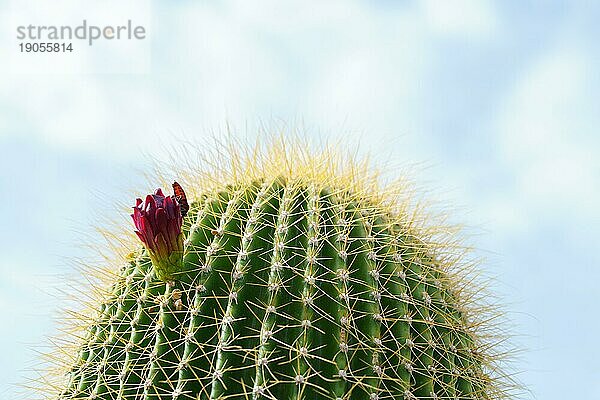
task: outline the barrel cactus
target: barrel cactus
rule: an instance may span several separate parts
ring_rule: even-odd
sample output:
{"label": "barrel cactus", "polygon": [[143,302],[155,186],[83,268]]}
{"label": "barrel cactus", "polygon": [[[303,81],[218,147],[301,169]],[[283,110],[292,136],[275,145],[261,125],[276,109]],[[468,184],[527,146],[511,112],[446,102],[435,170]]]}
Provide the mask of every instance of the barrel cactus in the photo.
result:
{"label": "barrel cactus", "polygon": [[358,400],[411,399],[507,399],[506,376],[497,369],[493,319],[477,299],[480,288],[470,280],[461,246],[442,237],[446,227],[433,226],[411,205],[406,184],[389,184],[383,187],[367,166],[346,158],[333,156],[332,148],[314,156],[307,149],[283,141],[263,151],[229,151],[228,156],[200,164],[214,166],[205,170],[174,170],[189,195],[170,196],[159,190],[134,204],[135,230],[143,245],[131,243],[131,251],[120,268],[106,267],[111,283],[102,290],[95,309],[86,320],[80,313],[76,323],[80,331],[52,357],[65,378],[46,386],[49,399],[194,399],[198,400],[235,399],[354,399]]}

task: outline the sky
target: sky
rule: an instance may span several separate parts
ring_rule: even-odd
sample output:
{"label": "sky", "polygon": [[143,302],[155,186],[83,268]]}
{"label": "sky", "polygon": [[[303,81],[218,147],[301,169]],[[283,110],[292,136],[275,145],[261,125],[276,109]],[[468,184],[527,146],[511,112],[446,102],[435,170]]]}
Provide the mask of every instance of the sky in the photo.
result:
{"label": "sky", "polygon": [[[600,216],[596,207],[600,202],[600,82],[600,3],[581,1],[335,1],[289,1],[144,2],[110,12],[95,2],[49,7],[40,0],[0,3],[0,95],[0,179],[5,205],[0,210],[0,316],[0,397],[14,398],[15,387],[36,360],[36,350],[57,328],[55,321],[60,304],[56,294],[64,285],[63,275],[75,274],[73,259],[93,257],[85,245],[101,240],[92,228],[106,217],[123,217],[123,194],[149,191],[139,173],[148,167],[148,157],[165,158],[165,146],[184,139],[197,140],[224,133],[228,127],[234,136],[253,141],[261,127],[287,125],[300,128],[314,141],[339,140],[391,165],[412,165],[411,177],[440,201],[454,208],[453,221],[465,223],[470,242],[487,261],[481,266],[495,279],[491,289],[505,305],[516,345],[522,349],[512,367],[527,390],[521,398],[548,400],[570,398],[600,399],[600,348],[596,342],[600,324],[594,315],[598,303]],[[50,24],[67,17],[109,23],[114,15],[144,22],[148,36],[142,43],[84,45],[76,62],[56,54],[34,63],[15,52],[14,25],[40,21]]]}

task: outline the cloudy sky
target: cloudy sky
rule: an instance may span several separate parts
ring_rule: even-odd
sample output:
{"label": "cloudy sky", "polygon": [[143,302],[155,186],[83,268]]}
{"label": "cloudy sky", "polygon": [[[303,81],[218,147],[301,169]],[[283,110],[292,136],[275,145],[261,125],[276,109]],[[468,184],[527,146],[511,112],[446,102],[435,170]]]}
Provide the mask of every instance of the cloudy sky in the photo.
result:
{"label": "cloudy sky", "polygon": [[[94,13],[70,3],[41,11],[45,2],[1,2],[0,70],[0,180],[5,206],[0,209],[0,316],[0,397],[13,398],[14,387],[35,359],[34,347],[56,328],[52,320],[58,308],[55,292],[62,286],[61,274],[73,273],[72,258],[91,256],[79,243],[97,239],[90,227],[107,214],[121,212],[112,206],[131,190],[147,191],[137,172],[147,166],[146,155],[165,157],[163,147],[177,138],[199,139],[223,131],[228,123],[236,136],[252,139],[260,127],[284,122],[304,129],[310,138],[342,139],[391,164],[417,164],[411,176],[440,200],[457,208],[456,220],[465,222],[472,242],[488,260],[483,267],[495,278],[494,289],[505,303],[522,351],[514,367],[529,390],[524,399],[600,398],[600,376],[597,309],[599,288],[600,190],[600,82],[600,5],[585,1],[554,2],[462,0],[431,1],[229,2],[145,2],[144,6]],[[56,54],[35,63],[16,54],[14,24],[65,22],[120,23],[124,15],[147,26],[147,38],[124,49],[100,43],[80,51],[85,55],[74,64]]]}

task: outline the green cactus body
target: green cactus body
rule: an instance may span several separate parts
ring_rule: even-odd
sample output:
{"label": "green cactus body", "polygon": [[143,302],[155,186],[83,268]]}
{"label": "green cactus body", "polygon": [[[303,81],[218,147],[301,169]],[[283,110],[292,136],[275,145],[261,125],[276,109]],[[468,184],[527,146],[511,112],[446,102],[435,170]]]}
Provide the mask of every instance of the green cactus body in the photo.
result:
{"label": "green cactus body", "polygon": [[351,400],[400,399],[481,399],[502,398],[487,370],[481,342],[466,317],[458,288],[446,264],[436,258],[435,248],[421,238],[405,212],[395,212],[376,197],[333,184],[327,180],[282,177],[246,180],[214,189],[193,201],[183,224],[184,244],[183,268],[170,283],[159,280],[146,251],[138,251],[121,270],[88,329],[75,361],[69,365],[69,382],[61,388],[58,399],[195,400],[239,399],[347,399]]}

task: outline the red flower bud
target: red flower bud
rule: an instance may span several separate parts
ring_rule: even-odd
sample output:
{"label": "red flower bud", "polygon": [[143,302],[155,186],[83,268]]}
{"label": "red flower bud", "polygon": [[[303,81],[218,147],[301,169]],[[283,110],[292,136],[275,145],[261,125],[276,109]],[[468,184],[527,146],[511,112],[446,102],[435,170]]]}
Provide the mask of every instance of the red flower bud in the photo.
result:
{"label": "red flower bud", "polygon": [[157,189],[154,194],[147,195],[144,202],[138,197],[132,216],[135,226],[137,235],[146,247],[158,278],[164,281],[173,280],[174,274],[182,270],[183,260],[183,251],[182,216],[179,203],[171,196],[165,197],[161,189]]}

